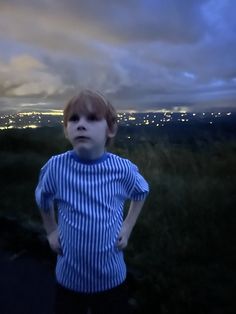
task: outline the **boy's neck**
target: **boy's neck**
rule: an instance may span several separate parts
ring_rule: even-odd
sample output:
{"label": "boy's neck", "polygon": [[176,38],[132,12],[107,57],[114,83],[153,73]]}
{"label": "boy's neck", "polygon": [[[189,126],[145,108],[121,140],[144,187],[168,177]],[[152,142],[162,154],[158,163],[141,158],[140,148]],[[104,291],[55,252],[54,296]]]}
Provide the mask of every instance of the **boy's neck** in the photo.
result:
{"label": "boy's neck", "polygon": [[101,158],[106,152],[105,148],[99,152],[94,152],[88,151],[82,150],[84,151],[78,151],[74,149],[75,154],[77,155],[79,159],[86,161],[95,161]]}

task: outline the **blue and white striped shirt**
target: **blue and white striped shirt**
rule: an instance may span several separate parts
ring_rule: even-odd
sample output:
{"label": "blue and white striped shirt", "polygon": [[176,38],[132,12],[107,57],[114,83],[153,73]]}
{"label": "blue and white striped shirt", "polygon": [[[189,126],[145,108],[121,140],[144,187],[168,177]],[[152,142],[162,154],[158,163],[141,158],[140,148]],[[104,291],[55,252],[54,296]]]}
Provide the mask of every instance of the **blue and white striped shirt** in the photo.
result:
{"label": "blue and white striped shirt", "polygon": [[56,277],[58,282],[65,287],[78,292],[92,293],[110,289],[122,283],[126,276],[126,267],[122,251],[118,250],[116,244],[123,220],[123,204],[128,199],[138,201],[144,199],[148,193],[148,184],[138,171],[137,167],[128,160],[107,152],[99,160],[85,162],[80,159],[74,151],[69,151],[62,154],[54,156],[42,167],[36,193],[36,202],[41,210],[48,211],[54,201],[58,210],[58,229],[63,255],[58,255],[56,269]]}

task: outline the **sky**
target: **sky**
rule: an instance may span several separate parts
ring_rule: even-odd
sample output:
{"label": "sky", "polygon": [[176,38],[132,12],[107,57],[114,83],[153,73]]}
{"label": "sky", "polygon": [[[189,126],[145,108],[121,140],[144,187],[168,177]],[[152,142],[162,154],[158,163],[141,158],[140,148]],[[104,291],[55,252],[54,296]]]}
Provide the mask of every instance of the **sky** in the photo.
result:
{"label": "sky", "polygon": [[81,90],[87,88],[99,91],[105,95],[118,110],[151,111],[165,110],[178,111],[182,110],[191,111],[233,110],[236,106],[236,1],[231,0],[72,0],[0,0],[0,112],[46,111],[52,109],[62,109],[67,101]]}

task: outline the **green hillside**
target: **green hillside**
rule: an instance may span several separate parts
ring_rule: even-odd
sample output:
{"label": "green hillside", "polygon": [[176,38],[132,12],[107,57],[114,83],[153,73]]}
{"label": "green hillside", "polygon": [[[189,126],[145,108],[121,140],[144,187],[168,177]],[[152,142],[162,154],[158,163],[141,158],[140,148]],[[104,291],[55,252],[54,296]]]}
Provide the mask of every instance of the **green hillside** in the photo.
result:
{"label": "green hillside", "polygon": [[[174,130],[167,135],[155,133],[151,128],[121,128],[111,151],[129,159],[136,163],[150,185],[150,194],[131,238],[126,254],[129,273],[130,292],[135,313],[208,314],[236,313],[235,291],[236,285],[236,274],[235,270],[236,256],[235,240],[236,236],[236,213],[235,209],[236,197],[235,189],[236,183],[236,137],[226,137],[218,132],[216,137],[208,132],[179,132],[176,136]],[[32,130],[9,130],[0,132],[0,216],[16,220],[22,225],[40,227],[41,222],[34,198],[34,192],[40,168],[51,155],[58,154],[70,148],[60,128],[43,128]],[[25,230],[20,242],[12,236],[0,240],[1,247],[6,248],[24,246],[24,241],[30,241],[30,237]]]}

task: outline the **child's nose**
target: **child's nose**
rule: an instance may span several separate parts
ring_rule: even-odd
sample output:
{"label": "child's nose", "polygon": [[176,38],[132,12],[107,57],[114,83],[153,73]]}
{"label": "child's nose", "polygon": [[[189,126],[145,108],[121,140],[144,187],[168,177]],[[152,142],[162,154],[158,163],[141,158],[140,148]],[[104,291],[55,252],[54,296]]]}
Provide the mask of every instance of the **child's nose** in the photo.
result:
{"label": "child's nose", "polygon": [[81,117],[78,122],[77,124],[77,128],[78,130],[82,129],[86,129],[86,119],[82,117]]}

